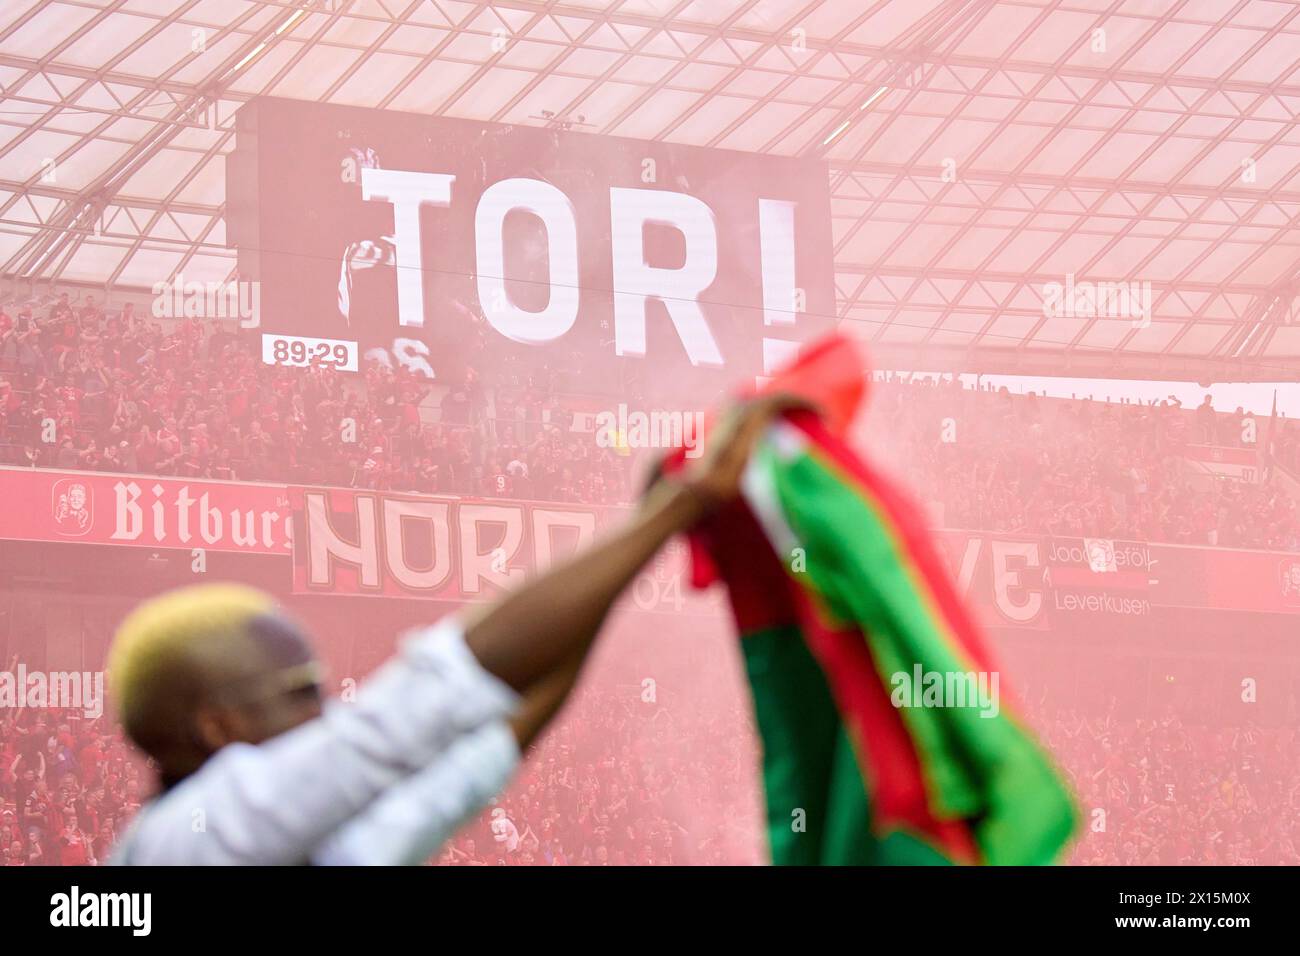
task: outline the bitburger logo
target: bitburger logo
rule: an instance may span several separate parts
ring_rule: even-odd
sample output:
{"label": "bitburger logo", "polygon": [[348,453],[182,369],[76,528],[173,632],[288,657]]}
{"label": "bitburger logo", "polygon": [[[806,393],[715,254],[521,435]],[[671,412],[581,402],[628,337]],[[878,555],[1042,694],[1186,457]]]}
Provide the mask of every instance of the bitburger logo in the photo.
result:
{"label": "bitburger logo", "polygon": [[82,536],[89,532],[93,519],[93,492],[83,481],[65,478],[54,482],[51,493],[51,511],[58,533],[67,536]]}

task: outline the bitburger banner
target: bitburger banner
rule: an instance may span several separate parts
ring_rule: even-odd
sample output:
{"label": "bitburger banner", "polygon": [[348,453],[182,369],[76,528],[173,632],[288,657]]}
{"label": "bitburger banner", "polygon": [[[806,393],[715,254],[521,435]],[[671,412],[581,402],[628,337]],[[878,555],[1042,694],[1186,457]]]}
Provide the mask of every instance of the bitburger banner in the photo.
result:
{"label": "bitburger banner", "polygon": [[292,520],[286,486],[103,473],[0,468],[0,535],[1,539],[136,546],[160,549],[203,549],[215,551],[289,555]]}

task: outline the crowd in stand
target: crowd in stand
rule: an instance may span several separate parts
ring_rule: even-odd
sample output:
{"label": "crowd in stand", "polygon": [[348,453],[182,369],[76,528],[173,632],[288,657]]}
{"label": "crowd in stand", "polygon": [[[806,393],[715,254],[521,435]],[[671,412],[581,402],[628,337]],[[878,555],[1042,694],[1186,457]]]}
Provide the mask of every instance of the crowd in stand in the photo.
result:
{"label": "crowd in stand", "polygon": [[0,462],[72,470],[131,472],[197,478],[299,482],[404,491],[607,504],[629,499],[629,457],[571,431],[572,412],[557,398],[543,370],[524,377],[516,385],[484,389],[472,367],[443,391],[432,411],[430,384],[406,369],[370,364],[361,383],[321,368],[299,369],[264,365],[248,340],[221,324],[182,319],[170,330],[128,307],[109,315],[91,298],[76,309],[63,297],[40,318],[24,307],[14,318],[0,310]]}
{"label": "crowd in stand", "polygon": [[1069,862],[1081,865],[1300,865],[1300,770],[1294,725],[1276,727],[1203,725],[1169,711],[1157,717],[1127,718],[1059,710],[1039,721],[1045,740],[1074,787],[1083,815],[1083,826]]}
{"label": "crowd in stand", "polygon": [[[404,369],[371,364],[359,381],[322,369],[279,368],[262,363],[250,340],[217,323],[181,320],[170,330],[128,306],[109,315],[91,296],[75,308],[64,296],[42,315],[0,313],[0,462],[64,469],[133,472],[199,478],[303,482],[391,490],[606,504],[628,502],[635,486],[627,450],[598,446],[591,433],[573,431],[574,414],[542,371],[516,374],[511,385],[487,387],[471,365],[435,397],[428,381]],[[1300,519],[1295,500],[1280,481],[1246,481],[1198,475],[1182,457],[1188,443],[1242,448],[1248,435],[1272,451],[1258,465],[1266,477],[1278,469],[1300,475],[1300,430],[1291,421],[1247,420],[1244,412],[1216,413],[1207,403],[1192,411],[1170,401],[1152,405],[1046,399],[966,388],[951,382],[877,382],[866,442],[903,471],[912,490],[936,507],[935,520],[946,527],[1291,550],[1300,548]]]}
{"label": "crowd in stand", "polygon": [[[9,463],[71,469],[152,473],[197,478],[264,480],[605,504],[626,501],[632,492],[629,458],[572,429],[573,414],[538,372],[515,387],[485,387],[472,367],[445,390],[432,411],[428,381],[403,370],[371,365],[357,385],[327,370],[278,368],[262,363],[247,340],[218,325],[185,319],[170,330],[127,307],[109,315],[90,297],[76,308],[64,296],[41,318],[22,308],[14,318],[0,311],[0,453]],[[950,527],[1288,549],[1300,547],[1300,526],[1294,500],[1278,482],[1215,481],[1191,474],[1181,456],[1187,443],[1243,446],[1245,413],[1216,414],[1207,403],[1193,412],[1168,401],[1152,405],[1050,400],[963,388],[953,384],[877,383],[869,443],[884,448],[920,496],[941,507],[935,519]],[[1293,470],[1300,461],[1300,434],[1290,421],[1276,428],[1264,417],[1249,431],[1272,449],[1274,461]]]}
{"label": "crowd in stand", "polygon": [[[608,688],[582,692],[556,731],[545,735],[508,791],[446,845],[436,862],[448,865],[754,864],[764,859],[756,748],[739,704],[713,705],[706,694],[665,707],[648,706],[635,695]],[[1146,718],[1039,709],[1033,719],[1077,794],[1084,821],[1068,862],[1078,865],[1300,865],[1300,768],[1294,726],[1202,725],[1171,713]],[[79,711],[0,710],[0,860],[5,866],[102,864],[148,792],[150,774],[106,718],[86,719]]]}
{"label": "crowd in stand", "polygon": [[[1218,415],[1207,402],[1192,412],[1169,400],[1152,405],[1049,399],[965,388],[951,382],[930,380],[922,383],[880,382],[865,440],[883,452],[882,458],[896,465],[913,494],[931,504],[934,522],[951,528],[1288,550],[1300,550],[1300,512],[1281,480],[1251,481],[1195,473],[1184,457],[1189,443],[1231,448],[1270,445],[1277,463],[1294,468],[1300,434],[1293,422],[1251,418],[1243,411]],[[1268,478],[1268,463],[1258,465]]]}
{"label": "crowd in stand", "polygon": [[6,866],[41,865],[92,865],[106,862],[118,835],[122,834],[152,786],[152,775],[108,718],[87,719],[82,711],[53,709],[0,709],[0,863]]}

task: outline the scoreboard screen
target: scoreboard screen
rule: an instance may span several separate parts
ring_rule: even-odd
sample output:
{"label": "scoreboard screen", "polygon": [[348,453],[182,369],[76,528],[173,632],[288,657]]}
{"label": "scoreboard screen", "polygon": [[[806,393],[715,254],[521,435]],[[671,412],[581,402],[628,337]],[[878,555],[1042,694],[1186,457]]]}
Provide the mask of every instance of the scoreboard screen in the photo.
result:
{"label": "scoreboard screen", "polygon": [[266,362],[357,370],[368,359],[401,365],[429,378],[454,379],[470,366],[568,370],[590,391],[623,388],[630,379],[690,393],[761,374],[804,342],[833,327],[834,296],[827,168],[816,161],[617,138],[541,127],[510,126],[276,99],[254,99],[238,115],[236,148],[228,163],[228,230],[238,251],[240,279],[259,282],[261,351]]}

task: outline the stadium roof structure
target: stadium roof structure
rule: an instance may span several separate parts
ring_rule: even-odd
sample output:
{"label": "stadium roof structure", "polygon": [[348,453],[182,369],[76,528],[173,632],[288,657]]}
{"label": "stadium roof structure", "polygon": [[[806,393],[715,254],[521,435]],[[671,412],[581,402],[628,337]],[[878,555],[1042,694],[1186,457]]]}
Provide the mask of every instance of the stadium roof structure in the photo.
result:
{"label": "stadium roof structure", "polygon": [[[830,171],[839,315],[843,328],[873,343],[879,364],[892,368],[1213,380],[1300,379],[1300,228],[1300,4],[1267,0],[369,0],[5,0],[0,10],[0,269],[7,289],[28,294],[68,285],[146,289],[175,277],[224,281],[235,268],[224,225],[224,157],[234,146],[234,114],[247,99],[266,95],[522,124],[560,124],[599,133],[827,159]],[[1150,282],[1153,320],[1048,314],[1044,288],[1071,275],[1079,282]]]}

